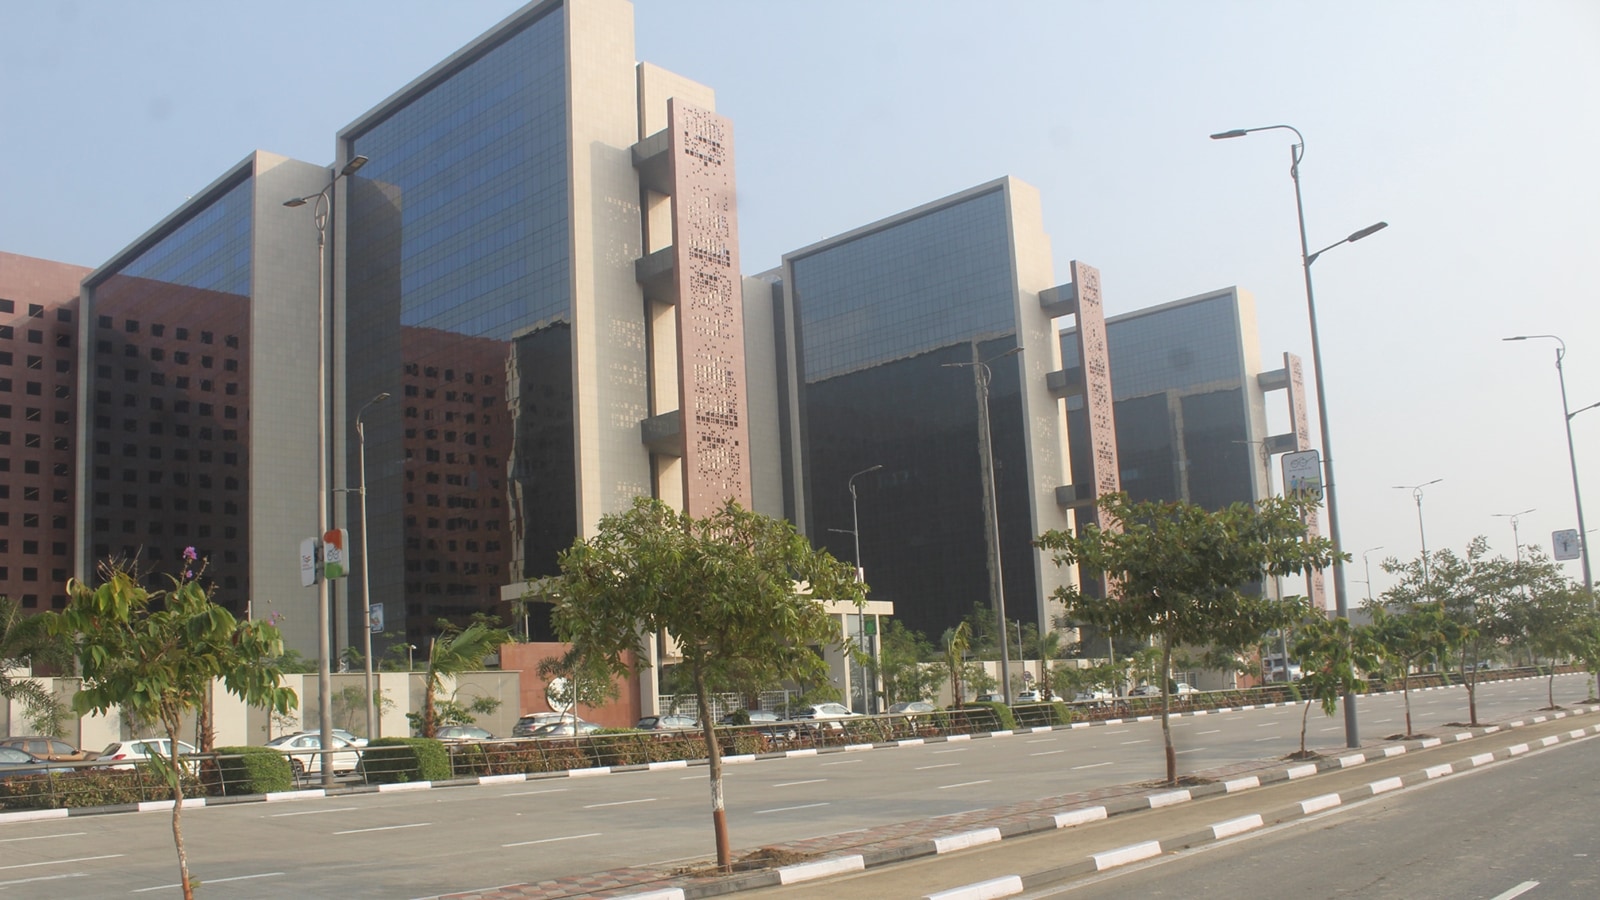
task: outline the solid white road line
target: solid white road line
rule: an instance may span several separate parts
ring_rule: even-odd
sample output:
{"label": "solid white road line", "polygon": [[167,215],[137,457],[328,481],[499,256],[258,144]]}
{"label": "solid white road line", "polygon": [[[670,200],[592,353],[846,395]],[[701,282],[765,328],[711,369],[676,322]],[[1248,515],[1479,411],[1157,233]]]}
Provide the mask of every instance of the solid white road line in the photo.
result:
{"label": "solid white road line", "polygon": [[802,805],[768,809],[755,811],[753,814],[760,815],[811,808],[815,808],[830,805],[826,802],[820,802],[818,803],[806,804]]}
{"label": "solid white road line", "polygon": [[773,784],[772,787],[777,788],[792,786],[820,783],[826,782],[829,779],[810,779],[806,780],[780,783]]}
{"label": "solid white road line", "polygon": [[1541,884],[1536,881],[1526,881],[1515,886],[1507,891],[1495,896],[1492,900],[1511,900],[1526,893]]}
{"label": "solid white road line", "polygon": [[44,835],[16,838],[0,839],[0,843],[6,843],[28,841],[47,839],[63,837],[80,836],[86,835],[86,832],[78,832],[74,833],[65,833],[48,835]]}
{"label": "solid white road line", "polygon": [[121,858],[124,854],[105,855],[27,863],[0,866],[0,870],[8,870],[30,868],[48,865],[61,865],[71,863],[93,861],[108,859]]}
{"label": "solid white road line", "polygon": [[341,807],[339,808],[321,809],[271,814],[267,817],[290,817],[308,815],[313,815],[357,810],[357,807]]}
{"label": "solid white road line", "polygon": [[644,803],[655,802],[657,798],[641,798],[632,800],[610,802],[586,805],[580,808],[589,809],[611,807]]}
{"label": "solid white road line", "polygon": [[936,789],[942,790],[992,783],[991,780],[984,780],[960,783],[948,785],[940,786]]}
{"label": "solid white road line", "polygon": [[[204,878],[204,884],[212,884],[283,876],[284,872],[273,872],[223,878]],[[132,890],[130,893],[135,894],[161,890],[167,890],[180,888],[181,884],[174,884],[162,885]]]}
{"label": "solid white road line", "polygon": [[1107,761],[1098,763],[1081,765],[1072,767],[1073,770],[1077,770],[1088,769],[1112,765],[1113,761]]}
{"label": "solid white road line", "polygon": [[78,872],[53,875],[3,881],[0,881],[0,888],[30,883],[60,880],[69,878],[86,877],[88,873]]}

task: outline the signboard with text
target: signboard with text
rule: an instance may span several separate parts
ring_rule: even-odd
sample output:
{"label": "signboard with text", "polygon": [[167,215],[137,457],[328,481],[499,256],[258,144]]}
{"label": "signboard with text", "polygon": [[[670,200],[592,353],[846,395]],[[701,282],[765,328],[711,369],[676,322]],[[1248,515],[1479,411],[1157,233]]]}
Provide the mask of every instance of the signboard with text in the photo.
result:
{"label": "signboard with text", "polygon": [[1554,560],[1565,561],[1579,559],[1581,554],[1581,545],[1579,533],[1576,529],[1557,530],[1552,533],[1552,544]]}
{"label": "signboard with text", "polygon": [[1323,500],[1323,482],[1319,451],[1313,449],[1283,455],[1282,460],[1284,488],[1286,495],[1296,496],[1307,495],[1318,501]]}

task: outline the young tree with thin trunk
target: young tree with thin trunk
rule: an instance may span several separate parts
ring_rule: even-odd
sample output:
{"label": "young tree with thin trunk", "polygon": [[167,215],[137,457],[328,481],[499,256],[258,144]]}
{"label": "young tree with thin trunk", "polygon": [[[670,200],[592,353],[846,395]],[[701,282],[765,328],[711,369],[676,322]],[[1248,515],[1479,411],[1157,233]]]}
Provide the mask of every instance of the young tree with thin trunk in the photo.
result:
{"label": "young tree with thin trunk", "polygon": [[627,655],[646,660],[645,642],[664,632],[676,642],[696,695],[707,753],[718,867],[729,872],[732,862],[724,805],[721,758],[711,703],[712,687],[789,679],[813,683],[827,680],[827,666],[818,650],[823,645],[849,645],[825,600],[863,607],[865,586],[856,581],[853,568],[814,548],[790,523],[749,512],[731,500],[709,517],[695,518],[648,498],[638,498],[629,511],[603,517],[593,537],[580,539],[559,557],[561,575],[545,583],[553,599],[552,622],[561,638],[606,661],[611,672],[628,673]]}
{"label": "young tree with thin trunk", "polygon": [[[1160,672],[1171,672],[1174,649],[1181,646],[1209,647],[1214,652],[1238,653],[1258,644],[1269,630],[1286,625],[1293,608],[1249,588],[1272,574],[1287,575],[1330,566],[1335,553],[1329,540],[1308,535],[1304,519],[1314,503],[1298,498],[1270,498],[1255,506],[1236,504],[1214,512],[1189,503],[1133,502],[1120,493],[1100,498],[1099,505],[1111,527],[1088,524],[1074,532],[1052,531],[1040,536],[1038,546],[1053,553],[1057,565],[1077,564],[1081,581],[1105,577],[1110,585],[1105,597],[1089,596],[1073,585],[1057,589],[1055,596],[1073,619],[1112,630],[1117,635],[1150,635],[1161,650]],[[1162,679],[1162,724],[1168,784],[1177,784],[1176,754],[1170,731],[1170,686]]]}
{"label": "young tree with thin trunk", "polygon": [[1340,696],[1365,692],[1367,685],[1362,673],[1378,666],[1369,628],[1351,625],[1350,620],[1317,614],[1305,620],[1298,629],[1293,649],[1295,657],[1301,661],[1303,675],[1297,684],[1306,697],[1297,759],[1313,756],[1306,751],[1306,735],[1309,713],[1313,702],[1320,702],[1325,715],[1332,716],[1337,710]]}
{"label": "young tree with thin trunk", "polygon": [[1409,681],[1413,670],[1427,664],[1442,665],[1467,636],[1465,627],[1445,614],[1442,604],[1435,602],[1409,607],[1395,614],[1375,603],[1369,606],[1372,622],[1370,628],[1382,668],[1391,677],[1398,677],[1401,683],[1405,712],[1405,737],[1409,739],[1415,735],[1409,697]]}
{"label": "young tree with thin trunk", "polygon": [[[180,883],[185,900],[192,900],[193,890],[181,826],[184,764],[178,760],[177,745],[182,718],[201,707],[214,681],[249,704],[281,715],[298,705],[293,691],[281,685],[282,673],[272,662],[283,654],[281,635],[273,625],[260,621],[238,622],[225,608],[212,602],[209,590],[187,571],[166,590],[149,592],[127,571],[110,563],[101,569],[102,583],[94,588],[74,579],[67,583],[68,606],[50,620],[52,631],[74,642],[83,683],[73,702],[78,713],[103,713],[117,706],[132,719],[159,723],[170,741],[172,757],[151,760],[171,788],[174,803],[171,824],[180,870]],[[187,548],[184,559],[194,562],[194,548]]]}
{"label": "young tree with thin trunk", "polygon": [[425,674],[424,708],[416,723],[419,737],[434,738],[438,727],[437,697],[445,678],[454,678],[464,673],[482,668],[484,659],[510,641],[509,631],[485,621],[475,621],[464,629],[457,629],[444,620],[439,620],[444,633],[432,642]]}

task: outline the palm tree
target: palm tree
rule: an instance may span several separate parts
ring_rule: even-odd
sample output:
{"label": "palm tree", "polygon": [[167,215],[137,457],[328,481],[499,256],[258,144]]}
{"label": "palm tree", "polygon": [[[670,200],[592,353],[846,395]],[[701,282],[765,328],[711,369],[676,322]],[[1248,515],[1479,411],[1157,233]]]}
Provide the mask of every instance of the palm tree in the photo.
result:
{"label": "palm tree", "polygon": [[47,620],[44,616],[24,614],[18,602],[0,594],[0,699],[8,702],[19,702],[30,727],[39,732],[54,735],[59,731],[63,708],[50,691],[32,679],[15,679],[7,673],[26,664],[59,666],[65,668],[71,665],[71,644],[50,633],[46,626]]}
{"label": "palm tree", "polygon": [[971,641],[971,630],[968,622],[964,621],[957,626],[946,631],[943,636],[943,640],[952,693],[952,703],[957,708],[963,707],[962,676],[964,657]]}
{"label": "palm tree", "polygon": [[435,698],[444,678],[453,678],[460,674],[480,668],[486,656],[497,651],[500,646],[510,642],[509,631],[479,621],[460,631],[447,626],[445,633],[433,641],[425,674],[425,687],[424,706],[419,728],[421,737],[434,737],[437,729]]}
{"label": "palm tree", "polygon": [[1048,701],[1053,697],[1052,672],[1051,663],[1060,654],[1062,643],[1062,633],[1054,628],[1040,635],[1039,642],[1040,673],[1039,686],[1041,699]]}

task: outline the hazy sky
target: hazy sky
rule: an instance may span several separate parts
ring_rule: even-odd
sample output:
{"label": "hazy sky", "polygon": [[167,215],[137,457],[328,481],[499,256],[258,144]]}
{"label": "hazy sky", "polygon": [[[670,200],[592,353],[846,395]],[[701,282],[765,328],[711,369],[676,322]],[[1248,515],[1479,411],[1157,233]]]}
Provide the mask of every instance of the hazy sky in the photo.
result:
{"label": "hazy sky", "polygon": [[[1060,2],[636,0],[637,56],[711,86],[736,127],[742,255],[749,273],[775,265],[783,252],[1008,173],[1039,188],[1060,282],[1073,258],[1101,267],[1108,315],[1237,284],[1254,294],[1267,367],[1286,350],[1311,357],[1288,159],[1289,132],[1210,142],[1212,131],[1287,123],[1306,134],[1302,181],[1313,251],[1380,219],[1392,226],[1366,241],[1333,249],[1314,266],[1323,352],[1352,604],[1364,596],[1362,551],[1371,547],[1375,593],[1391,582],[1377,563],[1419,553],[1418,511],[1406,486],[1432,480],[1423,503],[1428,547],[1456,549],[1483,533],[1500,553],[1514,554],[1508,514],[1522,511],[1521,539],[1549,549],[1551,530],[1577,527],[1552,341],[1501,343],[1507,334],[1557,334],[1567,341],[1566,388],[1573,409],[1600,402],[1600,5],[1589,0],[1310,2]],[[337,130],[521,6],[514,0],[281,0],[268,5],[200,0],[5,0],[0,9],[0,249],[96,267],[255,148],[328,163]],[[1600,408],[1572,420],[1590,527],[1600,529]]]}

